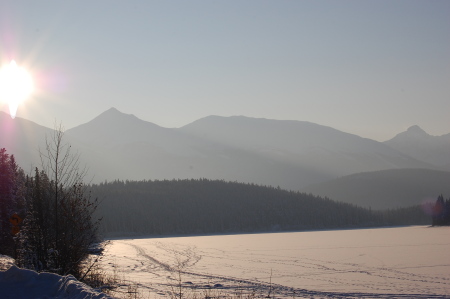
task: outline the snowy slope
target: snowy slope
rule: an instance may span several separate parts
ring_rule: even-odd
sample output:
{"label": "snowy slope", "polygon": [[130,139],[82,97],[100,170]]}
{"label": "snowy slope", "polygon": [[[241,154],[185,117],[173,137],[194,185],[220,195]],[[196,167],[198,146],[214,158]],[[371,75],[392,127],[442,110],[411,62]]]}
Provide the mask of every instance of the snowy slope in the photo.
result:
{"label": "snowy slope", "polygon": [[[97,299],[112,298],[105,294],[98,292],[78,281],[72,275],[62,276],[50,273],[38,273],[34,271],[18,268],[13,265],[6,271],[0,271],[0,297],[3,299],[31,299],[36,298],[87,299]],[[0,265],[5,265],[9,263],[11,259],[7,259],[3,256],[0,256]]]}

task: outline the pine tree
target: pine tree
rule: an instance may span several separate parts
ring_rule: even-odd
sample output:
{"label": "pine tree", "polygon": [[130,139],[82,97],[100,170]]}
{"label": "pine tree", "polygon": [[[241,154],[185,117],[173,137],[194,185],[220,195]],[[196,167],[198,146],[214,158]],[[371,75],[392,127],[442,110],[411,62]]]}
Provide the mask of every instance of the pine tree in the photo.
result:
{"label": "pine tree", "polygon": [[12,226],[9,220],[16,213],[23,217],[24,211],[23,185],[24,179],[24,173],[16,164],[14,156],[7,153],[5,148],[1,148],[0,151],[0,254],[4,254],[14,256],[15,254],[15,245],[13,235],[11,230]]}
{"label": "pine tree", "polygon": [[53,218],[54,213],[51,198],[51,184],[44,172],[40,171],[36,168],[34,177],[27,177],[26,184],[27,211],[21,233],[20,244],[20,252],[18,262],[22,267],[38,271],[54,269],[53,254],[54,243],[55,237],[55,233],[53,229]]}
{"label": "pine tree", "polygon": [[432,212],[433,212],[432,217],[432,224],[433,226],[437,226],[450,225],[450,198],[446,200],[444,200],[444,198],[442,194],[437,198],[437,199],[435,204],[434,204]]}

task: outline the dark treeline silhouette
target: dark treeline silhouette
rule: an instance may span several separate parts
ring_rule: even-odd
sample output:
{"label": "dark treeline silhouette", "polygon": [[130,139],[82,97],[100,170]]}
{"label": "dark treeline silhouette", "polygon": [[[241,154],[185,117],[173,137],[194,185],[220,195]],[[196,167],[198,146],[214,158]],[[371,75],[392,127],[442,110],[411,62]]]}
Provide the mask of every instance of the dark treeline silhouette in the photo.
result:
{"label": "dark treeline silhouette", "polygon": [[104,233],[131,233],[155,235],[228,233],[322,229],[421,224],[429,224],[430,220],[422,211],[419,206],[408,208],[383,211],[374,211],[353,205],[302,193],[283,190],[279,188],[216,180],[199,179],[185,180],[139,181],[114,181],[91,186],[92,195],[102,201],[98,211],[103,217],[102,225]]}
{"label": "dark treeline silhouette", "polygon": [[10,223],[10,218],[15,214],[24,215],[25,211],[24,190],[19,187],[25,183],[25,175],[22,169],[20,169],[16,163],[14,156],[8,154],[5,148],[0,148],[0,254],[4,254],[12,256],[15,254],[14,249],[15,244],[11,230],[12,228],[12,223]]}
{"label": "dark treeline silhouette", "polygon": [[433,208],[432,223],[433,226],[449,226],[450,224],[450,198],[446,200],[445,201],[443,195],[440,195],[436,201],[436,202]]}

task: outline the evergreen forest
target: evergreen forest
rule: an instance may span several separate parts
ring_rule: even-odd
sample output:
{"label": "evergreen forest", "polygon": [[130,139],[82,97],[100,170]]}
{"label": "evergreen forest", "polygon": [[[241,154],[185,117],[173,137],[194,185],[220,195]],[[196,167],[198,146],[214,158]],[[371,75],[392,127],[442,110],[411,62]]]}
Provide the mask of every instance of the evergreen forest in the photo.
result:
{"label": "evergreen forest", "polygon": [[198,179],[185,180],[139,181],[119,181],[107,182],[90,186],[91,195],[101,201],[97,211],[102,217],[102,232],[108,235],[122,236],[130,233],[140,235],[181,235],[266,232],[369,227],[404,225],[423,225],[430,224],[431,220],[419,206],[381,211],[374,211],[353,205],[294,191],[288,191],[278,188],[218,180]]}

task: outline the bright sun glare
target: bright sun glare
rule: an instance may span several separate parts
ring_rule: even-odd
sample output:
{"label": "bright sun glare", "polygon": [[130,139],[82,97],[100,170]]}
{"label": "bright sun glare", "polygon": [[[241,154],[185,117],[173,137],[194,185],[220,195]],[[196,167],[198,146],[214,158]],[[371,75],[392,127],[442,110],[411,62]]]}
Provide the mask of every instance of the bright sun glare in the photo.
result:
{"label": "bright sun glare", "polygon": [[33,90],[33,82],[31,76],[27,70],[21,67],[17,66],[16,62],[13,59],[9,64],[2,67],[0,71],[0,101],[8,103],[11,117],[15,118],[18,107],[31,93]]}

